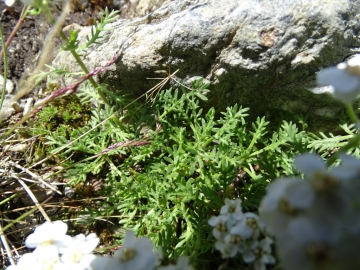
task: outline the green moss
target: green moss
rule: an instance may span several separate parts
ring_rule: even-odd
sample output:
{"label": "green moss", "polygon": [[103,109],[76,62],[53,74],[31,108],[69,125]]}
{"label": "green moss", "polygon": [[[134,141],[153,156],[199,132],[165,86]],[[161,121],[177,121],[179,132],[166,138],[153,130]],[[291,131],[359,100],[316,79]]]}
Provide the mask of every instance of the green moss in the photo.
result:
{"label": "green moss", "polygon": [[[35,161],[45,157],[53,147],[47,145],[48,140],[47,136],[51,134],[55,134],[59,137],[69,140],[73,131],[82,127],[86,126],[90,118],[91,110],[90,106],[86,104],[82,104],[79,98],[75,95],[67,95],[69,96],[60,97],[52,101],[45,106],[32,118],[27,121],[27,127],[21,129],[21,133],[20,136],[27,137],[38,136],[37,145],[36,144],[33,161]],[[60,86],[50,84],[45,91],[47,96]]]}
{"label": "green moss", "polygon": [[78,97],[74,95],[70,95],[56,99],[46,106],[40,110],[37,114],[34,119],[29,121],[29,126],[36,128],[40,128],[49,131],[55,132],[59,129],[66,127],[66,129],[70,129],[77,128],[84,126],[87,122],[90,116],[90,109],[88,105],[81,104],[81,103]]}

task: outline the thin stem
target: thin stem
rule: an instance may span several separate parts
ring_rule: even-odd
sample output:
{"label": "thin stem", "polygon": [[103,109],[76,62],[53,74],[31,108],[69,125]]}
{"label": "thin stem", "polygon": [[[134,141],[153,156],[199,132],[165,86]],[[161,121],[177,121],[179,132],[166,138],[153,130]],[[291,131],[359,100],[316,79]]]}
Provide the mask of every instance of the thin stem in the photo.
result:
{"label": "thin stem", "polygon": [[358,124],[359,120],[354,110],[352,105],[351,104],[347,104],[345,105],[350,118],[352,122],[356,124],[357,122]]}
{"label": "thin stem", "polygon": [[[85,74],[89,74],[89,71],[83,62],[78,54],[74,49],[70,49],[70,51],[73,56],[78,64]],[[110,105],[107,100],[107,99],[104,94],[101,90],[98,85],[93,78],[89,78],[89,80],[92,85],[98,92],[102,100],[108,105]],[[42,9],[48,18],[51,24],[55,24],[55,20],[53,16],[46,5],[42,5]],[[62,30],[61,31],[60,29],[59,34],[61,38],[65,43],[66,45],[70,44],[66,36]]]}
{"label": "thin stem", "polygon": [[341,154],[345,153],[349,150],[353,148],[358,147],[360,142],[360,133],[358,133],[358,134],[351,139],[350,139],[348,143],[342,147],[330,158],[326,161],[328,167],[332,165],[338,158]]}
{"label": "thin stem", "polygon": [[[98,93],[100,97],[106,105],[111,106],[111,105],[103,92],[99,86],[96,82],[91,76],[87,79],[89,80],[91,84]],[[70,49],[70,52],[85,74],[89,74],[89,71],[83,62],[78,54],[74,49]],[[46,5],[42,5],[42,9],[48,18],[51,24],[54,24],[55,20],[53,16]],[[66,36],[63,32],[64,31],[60,30],[59,34],[61,38],[65,43],[66,45],[70,44]],[[122,128],[123,126],[118,118],[115,114],[112,118],[118,126],[118,127]]]}
{"label": "thin stem", "polygon": [[[345,153],[349,150],[358,146],[360,142],[360,133],[357,134],[357,135],[350,139],[348,143],[342,147],[330,158],[326,162],[328,166],[330,166],[338,159],[341,154]],[[353,123],[357,124],[359,121],[359,120],[351,104],[347,104],[345,105],[350,118]]]}

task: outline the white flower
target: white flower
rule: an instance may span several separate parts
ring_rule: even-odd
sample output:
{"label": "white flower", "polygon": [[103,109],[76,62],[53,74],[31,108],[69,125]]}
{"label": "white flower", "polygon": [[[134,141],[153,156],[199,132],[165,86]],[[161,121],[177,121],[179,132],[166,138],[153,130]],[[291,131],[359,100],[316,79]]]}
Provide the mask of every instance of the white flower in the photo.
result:
{"label": "white flower", "polygon": [[356,55],[349,59],[346,63],[347,64],[346,69],[349,73],[354,75],[360,77],[360,54],[356,54]]}
{"label": "white flower", "polygon": [[99,242],[99,238],[97,237],[95,233],[92,233],[87,236],[80,234],[74,237],[68,248],[64,252],[61,258],[62,262],[66,265],[66,269],[89,269],[91,262],[97,257],[91,253],[95,249]]}
{"label": "white flower", "polygon": [[208,222],[208,224],[214,228],[212,232],[214,236],[217,240],[219,240],[223,241],[224,237],[227,235],[228,231],[227,225],[229,217],[228,215],[222,215],[218,216],[212,216]]}
{"label": "white flower", "polygon": [[8,6],[12,6],[15,2],[15,0],[4,0],[4,3]]}
{"label": "white flower", "polygon": [[58,248],[54,245],[46,245],[44,246],[38,246],[33,252],[37,257],[37,270],[56,270],[63,269],[62,267],[63,265],[61,264],[58,252]]}
{"label": "white flower", "polygon": [[36,269],[37,265],[37,259],[36,254],[30,253],[29,253],[22,255],[22,256],[17,263],[17,265],[12,265],[6,268],[6,270],[27,270]]}
{"label": "white flower", "polygon": [[108,263],[113,259],[109,257],[100,256],[96,256],[96,258],[95,258],[90,262],[90,266],[88,270],[109,270],[106,267]]}
{"label": "white flower", "polygon": [[352,102],[357,97],[360,92],[360,57],[357,55],[345,63],[341,63],[334,67],[325,68],[317,74],[317,82],[319,85],[326,86],[330,85],[332,88],[334,97],[339,100],[343,102],[348,104]]}
{"label": "white flower", "polygon": [[271,245],[273,242],[271,238],[266,237],[259,242],[257,241],[253,241],[250,245],[242,254],[244,262],[249,264],[253,262],[254,269],[257,270],[266,270],[266,264],[273,264],[275,263],[275,259],[271,254]]}
{"label": "white flower", "polygon": [[248,264],[249,264],[255,261],[256,257],[254,250],[258,247],[259,243],[259,241],[257,240],[253,240],[249,242],[248,242],[246,247],[242,253],[243,261]]}
{"label": "white flower", "polygon": [[[321,218],[304,216],[290,222],[288,231],[288,235],[292,241],[301,244],[305,245],[306,243],[310,243],[314,242],[319,243],[325,242],[326,243],[330,243],[334,244],[338,242],[340,238],[339,234],[335,233],[334,232],[337,226],[333,226]],[[339,224],[342,221],[338,221]]]}
{"label": "white flower", "polygon": [[14,264],[6,269],[9,270],[60,270],[64,269],[59,259],[58,250],[55,246],[49,245],[51,246],[42,246],[37,249],[32,253],[28,253],[23,255],[19,260],[16,266]]}
{"label": "white flower", "polygon": [[280,178],[269,184],[266,196],[263,199],[259,208],[260,219],[265,223],[269,232],[277,236],[281,235],[286,228],[290,219],[295,218],[304,211],[312,206],[315,199],[315,194],[310,183],[301,179],[293,178]]}
{"label": "white flower", "polygon": [[349,195],[348,189],[346,189],[347,180],[353,173],[349,171],[344,173],[345,170],[339,167],[331,168],[328,173],[325,163],[317,156],[313,154],[304,154],[294,158],[294,164],[300,171],[304,173],[305,177],[311,184],[316,194],[316,201],[312,210],[320,212],[322,214],[326,214],[329,218],[331,215],[333,219],[337,219],[348,214],[349,206],[351,203],[351,199]]}
{"label": "white flower", "polygon": [[329,173],[325,164],[316,154],[306,153],[308,154],[303,154],[295,157],[294,162],[295,167],[300,171],[304,173],[306,179],[310,181],[313,187],[317,192],[322,193],[326,193],[330,192],[339,188],[339,180],[337,176],[330,171]]}
{"label": "white flower", "polygon": [[25,241],[25,245],[29,248],[36,248],[41,246],[54,245],[58,248],[60,254],[68,247],[68,245],[72,240],[70,236],[66,235],[67,229],[67,224],[61,221],[56,221],[54,222],[46,222],[35,229],[34,233],[30,234]]}
{"label": "white flower", "polygon": [[193,270],[193,269],[189,264],[189,259],[187,257],[181,256],[178,260],[176,265],[162,266],[157,269],[159,270]]}
{"label": "white flower", "polygon": [[237,253],[243,252],[245,243],[241,237],[241,236],[234,234],[228,234],[224,237],[224,241],[217,241],[215,244],[215,248],[221,252],[223,258],[235,257]]}
{"label": "white flower", "polygon": [[338,178],[346,180],[351,180],[355,178],[360,176],[360,160],[354,157],[349,155],[344,154],[339,156],[342,162],[340,166],[337,167],[331,172],[335,173]]}
{"label": "white flower", "polygon": [[238,220],[241,220],[243,215],[241,205],[241,200],[238,198],[234,200],[231,200],[227,198],[225,200],[225,205],[221,207],[220,214],[221,215],[227,215],[228,217],[227,226],[229,230]]}
{"label": "white flower", "polygon": [[292,221],[289,226],[289,230],[285,233],[285,237],[277,242],[278,252],[280,258],[284,266],[284,269],[300,270],[309,269],[343,269],[341,268],[331,268],[332,265],[333,247],[338,242],[339,238],[333,234],[332,226],[321,220],[316,221],[311,218],[304,216]]}
{"label": "white flower", "polygon": [[294,158],[294,164],[296,168],[300,171],[304,173],[306,178],[314,179],[314,178],[318,177],[319,174],[327,174],[327,168],[325,164],[317,155],[309,153],[307,153],[298,156]]}
{"label": "white flower", "polygon": [[244,213],[243,217],[230,231],[231,234],[235,234],[240,235],[242,239],[247,239],[251,237],[256,238],[260,235],[260,232],[258,224],[259,217],[255,214],[250,212],[246,212],[248,213]]}
{"label": "white flower", "polygon": [[121,249],[115,253],[112,259],[106,264],[105,269],[110,270],[114,270],[118,269],[125,270],[152,270],[155,265],[157,261],[157,257],[153,250],[154,246],[152,242],[148,238],[144,237],[140,238],[136,238],[134,231],[127,231],[125,237],[124,243]]}
{"label": "white flower", "polygon": [[[33,5],[35,1],[36,0],[21,0],[21,2],[25,5]],[[8,6],[12,6],[15,2],[15,0],[4,0],[5,4]]]}

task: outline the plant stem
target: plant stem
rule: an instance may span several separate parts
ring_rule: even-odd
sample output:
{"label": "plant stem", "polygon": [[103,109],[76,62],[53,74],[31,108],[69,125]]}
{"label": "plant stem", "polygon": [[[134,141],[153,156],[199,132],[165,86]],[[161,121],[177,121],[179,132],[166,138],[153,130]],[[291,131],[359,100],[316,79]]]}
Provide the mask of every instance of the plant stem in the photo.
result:
{"label": "plant stem", "polygon": [[357,124],[359,121],[359,120],[354,110],[352,105],[350,104],[346,104],[346,108],[350,118],[353,123]]}
{"label": "plant stem", "polygon": [[[111,105],[105,95],[96,82],[92,77],[88,78],[94,88],[98,93],[100,97],[106,105],[111,106]],[[89,71],[81,59],[77,52],[73,49],[70,50],[70,51],[76,61],[85,74],[89,74]],[[53,16],[46,5],[42,5],[41,7],[44,13],[45,13],[51,24],[55,24],[55,20]],[[62,30],[61,29],[59,32],[60,38],[64,41],[67,46],[69,42]],[[119,119],[116,115],[115,116],[114,114],[113,119],[117,125],[121,128],[123,127]]]}
{"label": "plant stem", "polygon": [[348,143],[342,147],[330,158],[326,161],[328,167],[332,165],[338,158],[340,154],[344,154],[345,153],[349,150],[358,146],[360,142],[360,133],[358,133],[358,134],[351,139],[350,139]]}
{"label": "plant stem", "polygon": [[[360,142],[360,133],[357,134],[357,135],[351,138],[347,144],[342,147],[330,158],[326,162],[328,166],[330,166],[338,159],[340,154],[344,154],[345,153],[349,150],[358,146]],[[350,118],[352,122],[356,124],[359,123],[359,120],[351,104],[347,104],[345,105]]]}

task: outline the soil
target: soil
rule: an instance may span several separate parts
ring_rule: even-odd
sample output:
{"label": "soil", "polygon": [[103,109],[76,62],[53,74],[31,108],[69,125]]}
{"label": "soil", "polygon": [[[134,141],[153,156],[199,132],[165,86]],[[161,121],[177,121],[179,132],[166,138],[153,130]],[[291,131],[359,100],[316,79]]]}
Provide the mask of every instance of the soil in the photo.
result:
{"label": "soil", "polygon": [[[27,16],[17,33],[9,47],[7,56],[8,66],[8,78],[16,82],[21,76],[25,70],[33,65],[42,47],[42,43],[50,26],[45,17],[43,16]],[[114,1],[80,1],[73,1],[73,11],[67,18],[64,25],[68,25],[74,23],[84,26],[92,25],[94,20],[99,18],[99,13],[104,11],[106,6],[110,10],[121,10],[121,5],[116,5],[112,3]],[[20,16],[22,5],[16,4],[11,7],[7,7],[1,0],[0,5],[0,10],[3,10],[3,14],[1,20],[3,26],[3,30],[5,38],[9,37]],[[3,61],[1,61],[0,68],[1,75],[3,73]]]}

